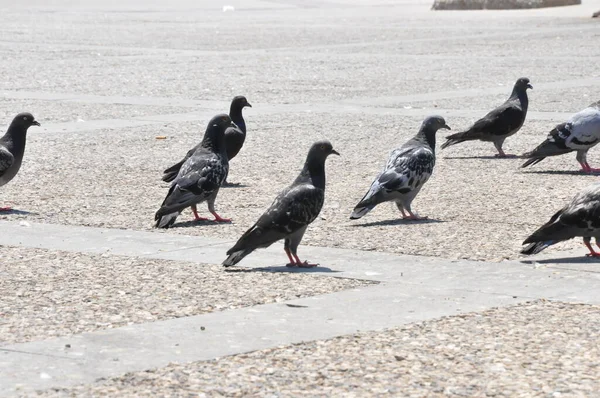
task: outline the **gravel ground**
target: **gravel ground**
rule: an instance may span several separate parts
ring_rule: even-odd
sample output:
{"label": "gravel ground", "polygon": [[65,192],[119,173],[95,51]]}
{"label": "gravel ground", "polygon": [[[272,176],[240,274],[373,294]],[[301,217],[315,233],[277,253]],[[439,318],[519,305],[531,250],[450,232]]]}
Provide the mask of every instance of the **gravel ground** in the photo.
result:
{"label": "gravel ground", "polygon": [[4,247],[0,247],[0,344],[31,341],[134,324],[194,315],[318,295],[371,284],[372,282],[347,279],[323,277],[300,273],[226,272],[219,266],[115,256],[76,254],[66,252]]}
{"label": "gravel ground", "polygon": [[[164,107],[160,106],[139,106],[123,104],[90,104],[73,102],[57,101],[44,101],[25,99],[0,99],[0,125],[3,126],[9,124],[17,113],[27,111],[33,114],[36,118],[43,126],[47,123],[80,122],[93,120],[116,119],[129,119],[137,117],[170,114],[178,113],[193,112],[193,109],[187,108]],[[34,127],[31,132],[36,128]]]}
{"label": "gravel ground", "polygon": [[[320,217],[307,231],[303,244],[329,246],[468,259],[495,260],[517,257],[523,239],[561,207],[580,189],[596,181],[597,177],[575,173],[578,166],[571,154],[546,160],[532,168],[523,171],[518,168],[522,161],[518,159],[489,159],[495,151],[490,143],[466,143],[438,152],[438,162],[432,177],[413,204],[416,211],[431,218],[428,222],[405,222],[398,220],[398,211],[391,204],[383,204],[359,221],[349,221],[349,214],[382,166],[390,151],[414,134],[421,122],[420,118],[385,115],[335,115],[308,113],[257,117],[249,110],[248,115],[249,137],[243,151],[231,164],[230,181],[243,184],[239,187],[222,189],[217,200],[217,209],[222,215],[233,218],[233,224],[193,223],[191,212],[184,211],[177,227],[164,232],[215,237],[234,240],[253,224],[279,191],[293,180],[301,166],[311,142],[323,137],[329,138],[342,156],[330,158],[327,163],[328,179],[325,206]],[[154,214],[166,194],[168,185],[159,181],[162,169],[176,161],[199,139],[204,122],[144,126],[120,130],[65,134],[43,134],[32,130],[23,167],[15,180],[3,187],[1,201],[12,203],[22,213],[4,214],[1,219],[151,230]],[[520,132],[505,143],[506,152],[522,153],[533,148],[545,137],[549,127],[549,122],[531,120]],[[449,126],[464,126],[473,121],[461,118],[446,118]],[[592,165],[600,165],[599,151],[591,150],[589,160]],[[557,247],[568,249],[582,246],[579,241],[571,241]],[[167,135],[168,140],[156,140],[156,135]],[[206,213],[205,205],[200,205],[201,212]]]}
{"label": "gravel ground", "polygon": [[224,396],[232,397],[331,396],[363,397],[368,396],[442,397],[453,396],[486,397],[571,397],[594,396],[600,389],[600,370],[596,360],[600,354],[597,338],[600,328],[600,307],[596,306],[537,301],[522,305],[424,322],[386,331],[356,334],[323,341],[311,342],[189,364],[173,364],[163,368],[128,374],[91,385],[41,392],[40,396]]}

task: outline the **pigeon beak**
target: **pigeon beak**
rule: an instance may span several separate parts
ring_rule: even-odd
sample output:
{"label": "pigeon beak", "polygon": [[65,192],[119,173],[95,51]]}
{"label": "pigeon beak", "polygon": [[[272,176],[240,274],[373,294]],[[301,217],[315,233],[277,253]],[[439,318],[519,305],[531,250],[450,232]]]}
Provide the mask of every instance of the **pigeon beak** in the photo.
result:
{"label": "pigeon beak", "polygon": [[449,127],[446,123],[443,127],[444,129],[451,130],[450,125]]}
{"label": "pigeon beak", "polygon": [[330,153],[333,154],[340,156],[341,156],[336,150],[332,149]]}
{"label": "pigeon beak", "polygon": [[37,126],[41,126],[41,124],[37,121],[33,121],[32,124],[33,125]]}
{"label": "pigeon beak", "polygon": [[533,89],[533,86],[531,84],[527,84],[527,86],[529,89]]}
{"label": "pigeon beak", "polygon": [[251,107],[253,106],[248,102],[247,101],[246,106]]}

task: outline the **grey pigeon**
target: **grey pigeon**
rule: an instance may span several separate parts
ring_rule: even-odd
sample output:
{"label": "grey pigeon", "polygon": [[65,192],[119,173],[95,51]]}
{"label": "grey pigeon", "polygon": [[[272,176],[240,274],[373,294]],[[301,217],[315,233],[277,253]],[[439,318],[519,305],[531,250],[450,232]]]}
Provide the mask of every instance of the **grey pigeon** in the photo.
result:
{"label": "grey pigeon", "polygon": [[246,231],[233,247],[227,251],[228,258],[223,262],[224,267],[231,266],[236,264],[253,251],[259,248],[265,248],[284,238],[284,249],[290,262],[287,266],[310,267],[317,265],[306,262],[301,262],[297,255],[297,249],[309,224],[313,222],[321,211],[324,202],[325,190],[325,161],[330,154],[340,155],[333,148],[329,141],[318,141],[311,146],[302,170],[293,183],[279,194],[271,205],[252,227]]}
{"label": "grey pigeon", "polygon": [[529,88],[533,88],[528,78],[521,78],[516,81],[510,96],[502,105],[490,112],[485,116],[474,123],[468,130],[454,134],[446,137],[447,141],[441,146],[442,149],[465,141],[478,140],[488,142],[492,142],[499,153],[495,156],[502,157],[512,156],[504,153],[502,146],[505,139],[519,131],[525,120],[528,107],[528,98],[526,90]]}
{"label": "grey pigeon", "polygon": [[[229,115],[235,125],[228,128],[225,133],[225,140],[226,152],[229,160],[233,159],[240,151],[245,141],[246,135],[246,125],[242,113],[243,107],[253,107],[244,96],[235,96],[231,102]],[[170,167],[164,170],[162,180],[166,182],[170,182],[174,180],[183,164],[201,145],[201,143],[196,146],[187,152],[186,156],[181,161]]]}
{"label": "grey pigeon", "polygon": [[441,116],[430,116],[425,119],[416,135],[399,148],[392,151],[382,172],[376,177],[367,193],[356,206],[350,218],[358,220],[379,204],[388,201],[394,201],[405,219],[419,220],[424,219],[413,213],[411,209],[411,203],[431,175],[435,164],[435,156],[436,132],[441,128],[451,130]]}
{"label": "grey pigeon", "polygon": [[583,241],[590,252],[587,256],[600,257],[600,253],[594,251],[590,243],[593,236],[597,246],[600,235],[600,184],[595,184],[586,188],[577,194],[570,203],[553,215],[549,221],[537,230],[522,243],[527,245],[520,253],[529,255],[538,253],[550,246],[560,242],[568,240],[575,237],[583,237]]}
{"label": "grey pigeon", "polygon": [[522,156],[529,159],[520,167],[524,167],[537,164],[547,157],[560,155],[575,151],[577,152],[576,159],[580,164],[583,172],[598,172],[600,169],[592,169],[587,160],[587,152],[600,142],[600,102],[597,102],[572,116],[566,123],[562,123],[556,126],[548,135],[545,141],[543,142],[533,150]]}
{"label": "grey pigeon", "polygon": [[224,132],[232,123],[231,119],[226,113],[212,118],[208,125],[203,139],[200,145],[196,150],[182,165],[177,176],[174,180],[162,205],[155,215],[156,227],[161,228],[170,228],[183,209],[191,206],[196,220],[206,220],[197,215],[196,204],[207,201],[209,210],[214,217],[214,221],[221,222],[227,222],[232,220],[222,218],[216,213],[214,205],[217,194],[228,173],[229,166],[224,143]]}
{"label": "grey pigeon", "polygon": [[[21,166],[25,150],[27,130],[33,125],[40,126],[31,113],[19,113],[12,121],[6,133],[0,140],[0,186],[5,185],[15,177]],[[11,210],[11,207],[1,207],[0,211],[6,211]]]}

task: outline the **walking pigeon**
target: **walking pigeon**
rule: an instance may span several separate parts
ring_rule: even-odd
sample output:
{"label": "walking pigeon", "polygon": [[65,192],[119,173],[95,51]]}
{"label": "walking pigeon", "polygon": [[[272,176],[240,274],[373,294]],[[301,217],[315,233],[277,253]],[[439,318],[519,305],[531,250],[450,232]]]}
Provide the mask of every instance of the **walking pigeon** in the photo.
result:
{"label": "walking pigeon", "polygon": [[306,262],[301,262],[297,255],[297,249],[309,224],[313,222],[320,212],[324,202],[325,188],[325,161],[330,154],[340,155],[333,148],[329,141],[319,141],[314,143],[310,149],[302,170],[294,182],[280,193],[271,205],[252,227],[246,231],[233,247],[227,251],[228,258],[223,262],[224,267],[231,266],[236,264],[253,251],[259,248],[265,248],[284,238],[284,249],[290,262],[287,266],[312,267],[317,265]]}
{"label": "walking pigeon", "polygon": [[566,123],[562,123],[556,126],[548,135],[545,141],[530,152],[524,154],[523,157],[530,158],[521,167],[523,168],[528,166],[537,164],[547,157],[560,155],[574,151],[577,152],[576,159],[581,165],[583,172],[598,172],[600,169],[594,169],[587,163],[587,152],[600,142],[600,101],[591,105],[585,109],[573,115]]}
{"label": "walking pigeon", "polygon": [[220,187],[227,176],[229,166],[225,150],[224,133],[227,128],[232,125],[231,118],[225,113],[212,118],[208,125],[203,139],[199,147],[183,164],[177,176],[174,180],[162,205],[155,215],[156,227],[161,228],[170,228],[183,209],[191,206],[196,220],[207,220],[198,216],[196,205],[207,200],[209,210],[214,217],[214,221],[221,222],[227,222],[232,220],[222,218],[215,212],[214,203]]}
{"label": "walking pigeon", "polygon": [[600,231],[600,184],[595,184],[586,188],[577,194],[570,203],[553,215],[551,219],[525,240],[522,244],[529,244],[520,253],[529,255],[538,253],[550,246],[559,242],[568,240],[575,237],[583,237],[583,241],[590,252],[587,256],[600,257],[600,253],[594,251],[590,244],[592,236],[596,239],[596,245],[599,245]]}
{"label": "walking pigeon", "polygon": [[[246,125],[242,113],[243,107],[253,107],[244,96],[235,96],[231,103],[229,115],[235,125],[228,128],[225,133],[225,140],[226,152],[229,160],[233,159],[238,154],[244,143],[246,136]],[[183,164],[196,150],[202,144],[199,144],[188,151],[186,155],[181,161],[170,167],[164,170],[162,180],[166,182],[170,182],[174,180]]]}
{"label": "walking pigeon", "polygon": [[529,88],[533,88],[528,78],[520,78],[516,82],[509,98],[500,106],[489,113],[481,119],[475,122],[468,130],[454,134],[446,137],[447,141],[441,146],[442,149],[465,141],[478,140],[489,142],[493,142],[499,153],[495,156],[502,157],[512,156],[504,153],[502,146],[505,139],[514,134],[522,127],[526,117],[528,106],[528,98],[526,90]]}
{"label": "walking pigeon", "polygon": [[426,217],[420,217],[412,212],[411,203],[425,183],[432,174],[435,162],[435,154],[436,132],[441,128],[451,130],[441,116],[430,116],[424,120],[417,135],[412,138],[399,148],[392,151],[383,170],[377,177],[364,197],[355,207],[350,219],[358,219],[362,217],[380,203],[390,201],[395,201],[398,208],[402,214],[403,218],[415,220],[426,219]]}
{"label": "walking pigeon", "polygon": [[[15,177],[21,166],[25,150],[27,130],[33,125],[40,126],[31,113],[19,113],[12,121],[6,133],[0,140],[0,186],[5,185]],[[10,211],[11,207],[1,207],[0,211]]]}

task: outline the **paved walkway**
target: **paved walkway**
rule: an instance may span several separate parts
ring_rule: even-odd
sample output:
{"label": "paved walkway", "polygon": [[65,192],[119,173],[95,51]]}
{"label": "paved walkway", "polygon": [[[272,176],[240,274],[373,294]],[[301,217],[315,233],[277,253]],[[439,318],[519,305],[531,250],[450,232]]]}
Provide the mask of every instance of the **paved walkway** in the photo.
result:
{"label": "paved walkway", "polygon": [[[600,272],[594,272],[595,263],[577,256],[579,252],[568,258],[568,267],[562,264],[566,259],[547,264],[543,257],[538,261],[491,263],[460,261],[331,248],[311,248],[311,255],[321,263],[321,267],[308,271],[290,270],[281,264],[283,257],[281,247],[277,246],[249,255],[241,265],[272,272],[311,272],[331,276],[373,280],[381,283],[370,287],[279,303],[143,324],[48,340],[0,346],[0,394],[93,382],[99,378],[115,376],[128,372],[164,366],[172,362],[182,363],[209,359],[305,341],[325,339],[361,331],[379,330],[409,323],[539,299],[596,304],[600,304],[599,286]],[[124,256],[176,260],[201,263],[219,263],[232,242],[213,239],[171,235],[160,233],[42,224],[26,224],[14,222],[0,222],[0,245],[5,245],[89,253],[105,253]]]}

